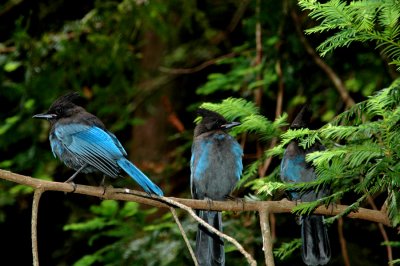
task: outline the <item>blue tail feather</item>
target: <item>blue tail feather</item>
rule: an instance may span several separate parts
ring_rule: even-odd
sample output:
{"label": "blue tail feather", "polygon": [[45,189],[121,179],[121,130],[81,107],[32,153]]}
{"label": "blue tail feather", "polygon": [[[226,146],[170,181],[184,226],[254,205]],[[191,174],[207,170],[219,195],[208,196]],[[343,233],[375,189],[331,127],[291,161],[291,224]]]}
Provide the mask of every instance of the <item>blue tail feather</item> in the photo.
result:
{"label": "blue tail feather", "polygon": [[[222,239],[204,227],[199,224],[196,239],[196,257],[200,266],[220,266],[225,265],[225,261],[224,244]],[[198,216],[216,229],[222,232],[222,216],[221,212],[211,211],[205,211],[201,210],[197,212]]]}
{"label": "blue tail feather", "polygon": [[163,196],[163,193],[161,189],[155,184],[145,175],[134,165],[129,161],[124,158],[117,161],[117,164],[133,179],[148,193],[152,193],[155,194],[159,196]]}

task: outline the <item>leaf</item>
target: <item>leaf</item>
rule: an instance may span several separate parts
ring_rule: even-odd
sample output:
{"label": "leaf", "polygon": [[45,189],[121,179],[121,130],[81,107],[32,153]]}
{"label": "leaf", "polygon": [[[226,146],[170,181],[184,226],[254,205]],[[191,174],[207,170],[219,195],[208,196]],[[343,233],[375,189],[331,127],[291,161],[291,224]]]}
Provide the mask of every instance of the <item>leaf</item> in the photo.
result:
{"label": "leaf", "polygon": [[90,266],[92,265],[99,260],[99,257],[96,255],[86,255],[80,259],[73,264],[73,266]]}
{"label": "leaf", "polygon": [[271,196],[274,195],[275,191],[281,189],[286,186],[283,183],[279,182],[268,182],[261,186],[262,187],[258,188],[257,193],[259,194],[266,193],[266,194]]}
{"label": "leaf", "polygon": [[11,62],[7,62],[4,66],[4,70],[7,72],[12,72],[19,68],[22,64],[21,62],[13,61],[9,61]]}
{"label": "leaf", "polygon": [[284,260],[292,256],[292,254],[296,251],[301,248],[302,243],[300,238],[296,239],[295,239],[288,243],[282,243],[280,247],[276,248],[273,252],[275,257],[276,257],[280,260]]}

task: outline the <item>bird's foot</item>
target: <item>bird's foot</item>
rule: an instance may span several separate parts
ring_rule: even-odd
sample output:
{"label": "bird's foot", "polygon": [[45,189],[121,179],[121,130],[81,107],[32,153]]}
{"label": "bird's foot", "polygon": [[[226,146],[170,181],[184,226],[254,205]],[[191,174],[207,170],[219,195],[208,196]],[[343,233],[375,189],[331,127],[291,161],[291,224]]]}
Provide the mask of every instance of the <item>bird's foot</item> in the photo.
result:
{"label": "bird's foot", "polygon": [[236,204],[240,204],[239,203],[242,205],[242,209],[244,210],[244,206],[245,200],[242,198],[237,197],[232,195],[228,195],[224,197],[228,200],[231,200],[236,202]]}
{"label": "bird's foot", "polygon": [[68,180],[63,183],[67,183],[71,185],[72,187],[72,191],[69,193],[74,193],[76,191],[77,185],[73,182]]}
{"label": "bird's foot", "polygon": [[227,200],[235,200],[239,199],[239,198],[229,194],[230,195],[226,195],[224,198]]}
{"label": "bird's foot", "polygon": [[296,223],[297,225],[301,225],[302,221],[301,220],[301,216],[297,215],[295,218]]}
{"label": "bird's foot", "polygon": [[111,185],[107,185],[106,187],[103,183],[100,187],[104,188],[103,189],[102,197],[103,196],[106,194],[107,190],[112,190],[114,187]]}
{"label": "bird's foot", "polygon": [[104,175],[100,184],[100,187],[104,188],[103,189],[102,197],[103,196],[104,196],[106,192],[107,188],[106,184],[105,183],[105,177]]}
{"label": "bird's foot", "polygon": [[208,209],[210,210],[212,205],[212,201],[213,203],[212,199],[208,198],[205,198],[206,202],[207,200]]}

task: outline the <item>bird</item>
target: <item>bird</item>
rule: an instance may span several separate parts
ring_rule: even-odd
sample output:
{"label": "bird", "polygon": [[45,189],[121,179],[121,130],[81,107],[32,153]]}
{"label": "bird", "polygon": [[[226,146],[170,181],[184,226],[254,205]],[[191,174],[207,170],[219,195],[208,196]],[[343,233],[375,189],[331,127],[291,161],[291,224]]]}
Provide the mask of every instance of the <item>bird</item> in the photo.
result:
{"label": "bird", "polygon": [[53,102],[46,113],[38,114],[34,115],[33,118],[48,120],[51,126],[49,137],[51,148],[53,155],[59,159],[68,167],[77,171],[65,182],[71,183],[75,189],[74,179],[80,172],[85,173],[100,172],[109,177],[116,178],[120,176],[125,172],[134,180],[149,194],[154,194],[159,196],[163,196],[163,191],[155,184],[131,162],[126,158],[127,154],[125,150],[115,135],[106,129],[100,119],[75,103],[80,97],[79,93],[75,92],[70,92],[60,97]]}
{"label": "bird", "polygon": [[[221,115],[213,111],[203,108],[199,108],[196,113],[203,118],[197,125],[194,130],[194,138],[191,150],[192,154],[190,164],[191,174],[190,179],[190,183],[192,198],[202,200],[224,200],[228,197],[235,187],[241,176],[243,168],[242,159],[243,151],[237,140],[230,135],[225,131],[241,124],[238,122],[229,122]],[[215,234],[209,231],[203,226],[199,225],[197,230],[195,254],[200,266],[204,266],[225,265],[224,243],[222,239]],[[217,230],[222,231],[222,213],[217,211],[197,210],[197,215]]]}
{"label": "bird", "polygon": [[[299,221],[301,225],[302,253],[302,260],[307,265],[325,265],[329,262],[331,255],[330,244],[327,229],[324,223],[324,217],[320,215],[302,215]],[[306,154],[326,149],[321,143],[317,142],[307,149],[303,149],[296,140],[292,140],[287,146],[282,159],[280,167],[280,175],[283,182],[289,183],[310,182],[316,180],[315,168],[311,164],[306,162]],[[327,195],[327,189],[322,189],[318,191],[310,190],[302,192],[289,191],[289,195],[292,200],[299,200],[303,202],[310,202],[321,198]],[[311,117],[311,113],[308,105],[305,105],[295,118],[290,126],[290,129],[301,129],[307,127]]]}

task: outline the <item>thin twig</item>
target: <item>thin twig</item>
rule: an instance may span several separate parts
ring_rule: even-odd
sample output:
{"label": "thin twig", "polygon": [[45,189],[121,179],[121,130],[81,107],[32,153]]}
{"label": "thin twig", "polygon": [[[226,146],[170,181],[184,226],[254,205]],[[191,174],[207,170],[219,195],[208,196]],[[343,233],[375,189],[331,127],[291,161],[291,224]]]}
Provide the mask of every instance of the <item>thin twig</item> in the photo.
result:
{"label": "thin twig", "polygon": [[238,9],[237,9],[232,18],[227,29],[228,32],[233,32],[239,23],[250,1],[251,0],[243,0],[241,1],[240,1]]}
{"label": "thin twig", "polygon": [[225,239],[234,245],[235,245],[239,252],[241,252],[245,257],[250,265],[254,266],[258,264],[256,262],[254,259],[243,247],[237,240],[219,231],[210,225],[202,219],[196,215],[192,208],[189,207],[170,198],[163,197],[158,199],[167,203],[178,207],[186,211],[199,223],[218,236]]}
{"label": "thin twig", "polygon": [[44,190],[40,188],[36,188],[34,192],[32,207],[31,228],[31,237],[32,245],[33,265],[35,266],[39,266],[38,243],[37,238],[37,227],[38,215],[39,203],[42,193],[43,195]]}
{"label": "thin twig", "polygon": [[269,213],[265,210],[261,210],[260,212],[259,210],[260,221],[260,225],[262,236],[263,244],[263,248],[265,259],[266,266],[274,266],[274,260],[272,248],[273,246],[271,233],[269,219]]}
{"label": "thin twig", "polygon": [[341,249],[343,259],[344,263],[345,266],[350,266],[350,262],[349,257],[347,250],[347,244],[346,240],[344,236],[343,229],[343,219],[341,216],[338,220],[338,232]]}
{"label": "thin twig", "polygon": [[159,71],[164,73],[171,74],[190,74],[201,71],[202,70],[209,66],[216,64],[218,61],[222,59],[234,57],[237,53],[236,52],[232,52],[227,54],[204,62],[197,66],[189,68],[174,68],[162,67],[164,66],[159,67]]}
{"label": "thin twig", "polygon": [[[381,223],[378,223],[377,225],[382,236],[385,242],[388,243],[389,241],[389,240],[388,236],[384,227]],[[392,248],[390,245],[386,245],[387,254],[388,258],[388,265],[392,266],[393,265],[392,260],[393,262],[393,257]],[[369,203],[373,210],[378,210],[378,209],[373,199],[369,194],[367,198],[368,202]]]}
{"label": "thin twig", "polygon": [[171,207],[170,206],[170,210],[175,220],[176,224],[177,224],[182,236],[183,237],[189,251],[195,266],[197,266],[199,265],[196,257],[194,252],[192,248],[185,232],[175,210],[175,208]]}
{"label": "thin twig", "polygon": [[318,55],[305,37],[300,26],[300,21],[297,14],[295,10],[292,9],[290,13],[292,17],[296,31],[306,51],[312,58],[316,64],[323,70],[334,85],[340,96],[347,107],[354,106],[355,102],[350,95],[344,83],[340,77],[336,74],[332,68],[323,61],[319,55]]}
{"label": "thin twig", "polygon": [[[292,209],[296,207],[296,203],[285,199],[278,201],[213,201],[211,207],[208,201],[204,200],[199,200],[179,198],[170,198],[193,209],[211,210],[218,211],[234,211],[238,212],[249,211],[257,211],[267,209],[269,213],[291,213]],[[159,201],[160,197],[154,196],[150,196],[146,193],[141,191],[129,190],[122,188],[109,188],[104,194],[104,188],[84,185],[77,185],[74,193],[98,197],[99,198],[119,200],[127,201],[131,201],[160,208],[168,208],[171,206]],[[0,179],[6,180],[35,188],[41,188],[47,191],[73,192],[70,184],[43,180],[10,172],[5,170],[0,169]],[[388,226],[392,226],[386,213],[365,208],[358,208],[356,212],[351,212],[345,217],[365,220],[373,222],[378,222]],[[343,213],[349,207],[346,205],[338,205],[327,208],[323,205],[316,208],[313,213],[322,215],[331,216]]]}
{"label": "thin twig", "polygon": [[[255,31],[256,50],[255,65],[257,66],[261,64],[262,62],[263,51],[262,42],[262,31],[260,18],[261,8],[261,0],[257,0],[256,5],[256,17],[257,19]],[[262,101],[262,97],[263,91],[262,86],[259,86],[258,88],[254,90],[255,103],[257,106],[261,106]],[[257,80],[261,80],[261,72],[259,71],[257,75]]]}

